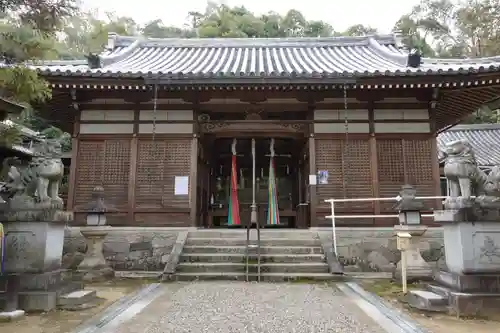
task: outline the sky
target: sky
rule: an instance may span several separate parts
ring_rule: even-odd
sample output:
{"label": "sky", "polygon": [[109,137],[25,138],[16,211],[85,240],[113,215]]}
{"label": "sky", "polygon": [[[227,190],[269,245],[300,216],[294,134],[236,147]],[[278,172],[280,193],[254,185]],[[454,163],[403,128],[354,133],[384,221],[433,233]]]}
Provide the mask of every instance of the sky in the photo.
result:
{"label": "sky", "polygon": [[[413,6],[419,2],[418,0],[251,0],[247,1],[239,0],[225,0],[224,3],[230,6],[236,6],[243,5],[248,9],[257,14],[261,14],[272,11],[284,14],[291,8],[301,11],[308,20],[322,20],[331,24],[336,31],[341,31],[352,25],[360,23],[377,29],[382,33],[389,33],[400,16],[410,11]],[[207,0],[104,0],[81,0],[85,9],[98,9],[101,14],[107,11],[115,12],[117,15],[133,17],[136,22],[143,24],[149,21],[160,18],[167,25],[182,26],[187,23],[187,15],[189,11],[196,11],[203,12],[207,4]]]}

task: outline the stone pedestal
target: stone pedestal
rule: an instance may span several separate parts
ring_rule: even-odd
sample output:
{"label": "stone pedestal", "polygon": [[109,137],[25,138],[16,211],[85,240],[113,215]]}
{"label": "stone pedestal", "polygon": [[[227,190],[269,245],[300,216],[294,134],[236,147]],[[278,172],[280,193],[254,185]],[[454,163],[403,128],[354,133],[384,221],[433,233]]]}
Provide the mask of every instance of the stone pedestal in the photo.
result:
{"label": "stone pedestal", "polygon": [[478,219],[477,211],[467,207],[459,209],[452,209],[435,212],[435,221],[442,224],[444,233],[445,257],[448,271],[436,271],[433,277],[436,283],[427,286],[428,291],[424,293],[410,291],[409,305],[431,311],[431,305],[440,311],[450,311],[458,315],[477,316],[486,316],[500,312],[500,222]]}
{"label": "stone pedestal", "polygon": [[446,263],[449,271],[458,274],[477,274],[500,273],[500,222],[459,222],[452,224],[443,224],[443,233],[446,252],[445,253]]}
{"label": "stone pedestal", "polygon": [[79,272],[83,273],[83,280],[87,282],[93,282],[106,280],[114,277],[114,271],[107,263],[103,255],[103,241],[107,234],[110,227],[87,227],[80,230],[87,243],[88,249],[83,260],[78,267]]}
{"label": "stone pedestal", "polygon": [[[426,226],[418,225],[398,225],[394,227],[394,234],[401,232],[407,232],[412,236],[411,241],[412,245],[409,250],[402,252],[401,255],[406,255],[407,271],[407,280],[416,280],[431,279],[432,275],[432,269],[430,264],[423,259],[420,252],[421,250],[419,246],[421,236],[426,232],[427,228]],[[401,259],[398,263],[394,272],[394,277],[397,281],[401,279]]]}
{"label": "stone pedestal", "polygon": [[5,241],[6,245],[5,254],[5,270],[7,274],[17,274],[30,273],[34,274],[61,269],[63,247],[64,243],[64,234],[65,224],[60,222],[7,222],[5,225]]}
{"label": "stone pedestal", "polygon": [[65,282],[63,276],[64,271],[61,269],[65,222],[6,222],[5,227],[5,269],[9,279],[7,288],[11,290],[15,286],[19,308],[28,311],[49,311],[56,308],[58,294],[70,288]]}

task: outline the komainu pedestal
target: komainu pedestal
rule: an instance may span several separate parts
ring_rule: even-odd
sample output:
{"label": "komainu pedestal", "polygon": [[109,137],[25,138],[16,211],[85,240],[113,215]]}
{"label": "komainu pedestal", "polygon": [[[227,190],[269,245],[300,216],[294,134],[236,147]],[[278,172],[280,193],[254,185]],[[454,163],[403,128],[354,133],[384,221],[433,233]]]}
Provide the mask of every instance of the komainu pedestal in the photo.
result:
{"label": "komainu pedestal", "polygon": [[88,249],[83,260],[78,267],[79,272],[83,273],[83,279],[87,282],[92,282],[103,281],[114,277],[114,271],[107,263],[103,254],[103,243],[110,227],[86,227],[81,229],[81,233],[86,240]]}
{"label": "komainu pedestal", "polygon": [[8,166],[8,181],[0,188],[3,204],[3,217],[5,229],[5,269],[8,281],[7,291],[17,294],[13,299],[18,301],[18,308],[27,311],[49,311],[55,309],[66,296],[77,290],[83,288],[82,282],[74,281],[70,272],[62,269],[62,258],[65,226],[73,219],[73,213],[64,210],[64,202],[59,196],[59,186],[64,174],[64,169],[61,159],[61,147],[60,142],[53,140],[45,140],[35,148],[35,154],[29,164],[23,167],[19,164]]}
{"label": "komainu pedestal", "polygon": [[450,185],[450,197],[444,202],[445,210],[435,211],[434,215],[435,221],[443,226],[443,233],[447,271],[437,271],[432,275],[436,283],[427,286],[428,291],[409,291],[408,298],[409,305],[421,309],[435,311],[450,311],[459,315],[486,315],[498,313],[500,309],[500,167],[494,167],[488,175],[478,168],[471,146],[463,139],[448,144],[446,153],[447,157],[444,170]]}

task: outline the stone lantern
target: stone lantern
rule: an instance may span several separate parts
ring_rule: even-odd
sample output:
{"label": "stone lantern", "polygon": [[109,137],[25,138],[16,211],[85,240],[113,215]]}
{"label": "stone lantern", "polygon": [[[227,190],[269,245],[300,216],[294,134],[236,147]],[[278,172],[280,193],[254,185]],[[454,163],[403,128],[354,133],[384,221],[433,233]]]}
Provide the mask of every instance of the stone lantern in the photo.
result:
{"label": "stone lantern", "polygon": [[93,189],[92,200],[88,203],[78,207],[77,210],[87,212],[86,220],[87,226],[80,229],[81,233],[85,239],[87,246],[87,251],[83,260],[77,268],[83,275],[83,280],[87,282],[92,282],[106,280],[114,277],[114,271],[107,263],[103,254],[103,242],[109,231],[110,227],[106,225],[106,213],[118,211],[115,207],[109,204],[105,203],[104,196],[104,187],[98,186]]}
{"label": "stone lantern", "polygon": [[[401,252],[401,256],[405,256],[407,268],[407,277],[413,280],[430,278],[432,274],[431,266],[423,259],[420,252],[420,239],[427,230],[427,226],[421,224],[421,212],[424,204],[416,199],[416,190],[410,185],[404,185],[401,190],[398,197],[398,201],[394,208],[398,210],[399,225],[394,226],[394,234],[407,233],[411,236],[411,244]],[[397,265],[394,277],[399,278],[401,275],[402,260]]]}
{"label": "stone lantern", "polygon": [[399,218],[399,223],[402,225],[421,225],[421,211],[423,208],[423,203],[416,200],[416,190],[410,185],[404,185],[401,190],[398,197],[398,203],[394,206],[398,210]]}

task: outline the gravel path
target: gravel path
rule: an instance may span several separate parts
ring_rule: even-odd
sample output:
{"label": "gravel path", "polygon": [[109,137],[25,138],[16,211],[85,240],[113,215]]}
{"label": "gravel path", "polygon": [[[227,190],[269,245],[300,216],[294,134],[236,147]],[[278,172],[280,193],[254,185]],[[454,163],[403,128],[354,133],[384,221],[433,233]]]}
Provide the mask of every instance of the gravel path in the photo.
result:
{"label": "gravel path", "polygon": [[359,309],[348,297],[331,285],[321,284],[278,284],[231,282],[196,282],[180,284],[181,283],[165,284],[166,291],[135,317],[118,327],[114,332],[127,333],[163,333],[170,332],[180,333],[185,332],[196,333],[200,332],[221,333],[239,332],[250,333],[301,333],[333,332],[366,333],[381,333],[386,332]]}

